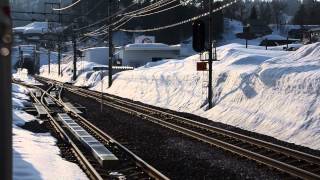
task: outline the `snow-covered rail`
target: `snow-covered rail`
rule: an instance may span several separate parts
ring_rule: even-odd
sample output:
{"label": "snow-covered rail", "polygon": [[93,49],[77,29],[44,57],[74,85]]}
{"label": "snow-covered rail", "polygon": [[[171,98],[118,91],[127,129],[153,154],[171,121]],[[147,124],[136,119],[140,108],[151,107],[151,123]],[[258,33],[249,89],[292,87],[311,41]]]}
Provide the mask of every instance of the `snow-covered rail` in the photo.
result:
{"label": "snow-covered rail", "polygon": [[[76,112],[72,110],[66,111],[67,108],[61,98],[61,89],[57,98],[50,95],[50,90],[56,86],[51,85],[49,89],[45,90],[35,86],[23,84],[19,82],[14,82],[42,91],[42,96],[38,99],[32,92],[31,95],[35,102],[43,105],[47,111],[49,121],[64,140],[70,144],[73,152],[82,167],[91,179],[111,179],[127,177],[127,178],[140,179],[169,179],[126,148],[108,135],[96,127]],[[77,141],[77,137],[74,136],[63,123],[64,122],[58,120],[58,113],[64,113],[72,117],[74,122],[76,122],[93,137],[97,139],[111,151],[119,158],[119,163],[112,167],[101,166],[101,164],[94,160],[97,157],[92,156],[83,144]],[[45,97],[50,97],[56,106],[53,105],[49,107],[44,102]]]}
{"label": "snow-covered rail", "polygon": [[[256,161],[270,167],[286,173],[292,176],[307,179],[320,179],[320,157],[309,154],[259,139],[227,130],[217,127],[211,126],[186,118],[157,109],[130,101],[122,99],[112,95],[104,94],[103,96],[104,102],[103,100],[104,105],[132,114],[144,117],[143,119],[147,120],[199,140],[212,145],[216,146],[233,153]],[[96,92],[64,84],[64,87],[69,91],[81,96],[91,98],[100,102],[101,98],[101,93]],[[43,80],[48,81],[62,85],[63,84],[48,79],[38,78]]]}

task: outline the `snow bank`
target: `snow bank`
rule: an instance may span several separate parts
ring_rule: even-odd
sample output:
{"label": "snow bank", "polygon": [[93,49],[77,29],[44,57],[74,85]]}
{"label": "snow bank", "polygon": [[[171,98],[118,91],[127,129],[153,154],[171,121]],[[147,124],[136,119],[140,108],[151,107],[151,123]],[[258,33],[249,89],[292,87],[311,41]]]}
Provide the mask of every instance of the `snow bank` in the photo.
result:
{"label": "snow bank", "polygon": [[[217,48],[219,62],[214,62],[213,71],[213,98],[214,108],[208,110],[207,93],[207,87],[208,76],[207,72],[196,72],[196,63],[199,59],[199,55],[195,55],[182,60],[174,60],[151,63],[131,71],[120,72],[114,76],[114,82],[111,88],[107,89],[108,77],[103,78],[103,88],[105,92],[165,108],[192,113],[205,117],[211,120],[228,124],[290,142],[316,149],[320,149],[320,65],[320,43],[303,46],[298,50],[293,52],[281,51],[276,47],[266,51],[263,47],[251,45],[247,50],[244,45],[234,43]],[[96,71],[89,76],[89,72],[80,76],[76,82],[78,86],[87,85],[92,86],[92,90],[101,91],[100,75]],[[64,68],[71,68],[71,63]]]}
{"label": "snow bank", "polygon": [[15,80],[22,81],[26,84],[35,85],[41,85],[41,83],[34,79],[36,78],[33,77],[28,75],[28,73],[27,69],[21,69],[19,68],[16,73],[13,73],[12,76]]}
{"label": "snow bank", "polygon": [[[72,61],[65,64],[61,64],[61,74],[59,77],[58,72],[58,65],[56,64],[51,64],[50,69],[50,75],[49,72],[48,65],[45,65],[41,66],[40,71],[40,76],[42,76],[48,78],[55,79],[62,82],[72,82],[73,72],[73,63]],[[92,67],[97,66],[102,66],[93,62],[83,61],[78,61],[77,64],[77,74],[82,74],[83,72],[92,71]],[[83,75],[78,78],[82,79],[84,75]],[[80,82],[79,82],[80,84],[82,83]]]}
{"label": "snow bank", "polygon": [[[146,66],[131,71],[118,73],[110,90],[105,87],[104,91],[110,93],[138,101],[162,107],[180,111],[194,113],[212,120],[236,126],[248,130],[268,135],[286,141],[316,149],[320,149],[320,135],[319,130],[320,124],[320,91],[320,53],[320,43],[303,47],[295,52],[276,51],[270,50],[266,51],[263,47],[252,46],[248,49],[239,44],[231,44],[218,48],[218,57],[220,61],[214,63],[213,82],[214,96],[213,100],[215,107],[207,111],[206,90],[207,72],[196,72],[196,61],[200,57],[197,55],[181,60],[160,63],[156,66]],[[102,83],[98,82],[92,89],[100,91]],[[108,78],[104,78],[105,84]]]}

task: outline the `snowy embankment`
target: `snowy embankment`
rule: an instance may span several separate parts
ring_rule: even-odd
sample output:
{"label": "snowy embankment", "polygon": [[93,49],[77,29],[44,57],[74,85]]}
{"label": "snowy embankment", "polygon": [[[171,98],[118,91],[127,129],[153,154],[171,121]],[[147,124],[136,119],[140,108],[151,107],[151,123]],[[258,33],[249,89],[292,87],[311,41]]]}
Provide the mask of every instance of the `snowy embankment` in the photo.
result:
{"label": "snowy embankment", "polygon": [[[61,64],[61,74],[59,77],[58,72],[58,64],[51,64],[50,67],[50,74],[49,72],[48,65],[45,65],[41,66],[40,71],[40,75],[47,78],[55,79],[62,82],[70,82],[72,81],[73,73],[73,63],[72,61],[65,64]],[[91,76],[92,71],[92,67],[100,65],[95,63],[86,61],[79,61],[77,64],[77,74],[82,74],[83,77],[85,75],[82,73],[90,74]],[[79,78],[78,82],[80,80]]]}
{"label": "snowy embankment", "polygon": [[[161,107],[195,114],[206,117],[211,120],[228,124],[290,142],[320,150],[320,53],[320,43],[302,47],[294,52],[280,51],[276,48],[266,51],[263,47],[251,46],[247,49],[241,44],[230,44],[217,49],[219,62],[214,62],[213,70],[214,108],[207,110],[206,96],[207,92],[207,72],[196,72],[196,63],[199,59],[198,55],[181,60],[174,60],[152,63],[132,71],[122,72],[115,75],[113,84],[111,88],[107,89],[108,78],[104,76],[104,91],[109,93]],[[101,91],[101,84],[98,77],[93,84],[92,90]],[[81,75],[76,82],[83,85],[88,75]]]}
{"label": "snowy embankment", "polygon": [[13,179],[26,180],[38,180],[43,179],[50,180],[62,179],[66,180],[79,179],[87,179],[86,175],[83,172],[76,164],[64,160],[60,155],[60,151],[56,145],[56,140],[48,133],[34,133],[21,128],[25,123],[36,120],[35,117],[21,110],[24,107],[30,105],[30,98],[25,94],[28,94],[28,90],[20,85],[13,84],[12,92],[13,96]]}

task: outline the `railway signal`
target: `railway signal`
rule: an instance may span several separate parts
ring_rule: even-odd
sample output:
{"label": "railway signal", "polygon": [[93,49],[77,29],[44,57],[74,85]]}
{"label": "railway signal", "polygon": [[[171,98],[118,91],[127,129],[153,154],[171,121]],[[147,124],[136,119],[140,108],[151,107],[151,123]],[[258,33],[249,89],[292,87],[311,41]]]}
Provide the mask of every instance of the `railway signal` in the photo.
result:
{"label": "railway signal", "polygon": [[[208,39],[208,46],[207,48],[209,56],[208,63],[209,78],[208,87],[208,98],[209,108],[210,110],[213,106],[212,101],[213,92],[212,87],[212,74],[213,50],[212,46],[213,42],[212,30],[213,26],[212,22],[213,18],[212,19],[213,13],[212,4],[212,0],[210,0],[209,5],[209,25],[208,30],[209,34]],[[196,20],[193,24],[193,49],[197,52],[202,52],[206,49],[205,46],[205,26],[204,22],[200,20]],[[204,63],[199,63],[201,64],[197,64],[197,68],[201,70],[205,70],[207,68],[204,68]]]}
{"label": "railway signal", "polygon": [[203,52],[205,49],[205,24],[204,22],[200,20],[196,20],[192,25],[193,33],[193,49],[197,52]]}

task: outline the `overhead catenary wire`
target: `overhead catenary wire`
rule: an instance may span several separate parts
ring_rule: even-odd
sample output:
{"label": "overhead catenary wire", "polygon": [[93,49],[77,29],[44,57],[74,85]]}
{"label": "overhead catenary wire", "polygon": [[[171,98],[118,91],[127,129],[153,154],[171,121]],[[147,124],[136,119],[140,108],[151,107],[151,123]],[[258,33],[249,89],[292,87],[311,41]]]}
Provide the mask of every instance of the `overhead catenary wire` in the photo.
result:
{"label": "overhead catenary wire", "polygon": [[[108,28],[111,26],[109,25],[107,26],[105,25],[101,27],[94,31],[84,34],[86,36],[92,37],[97,36],[105,35],[108,34]],[[127,18],[122,18],[116,22],[115,22],[111,24],[113,26],[117,26],[112,30],[117,30],[128,22],[133,18],[131,17]],[[120,25],[116,25],[120,23],[121,23]]]}
{"label": "overhead catenary wire", "polygon": [[123,12],[127,10],[133,6],[137,4],[137,2],[133,2],[133,3],[129,5],[129,6],[124,9],[119,11],[113,15],[111,16],[106,17],[95,22],[89,25],[76,29],[75,30],[75,31],[79,31],[85,29],[86,29],[99,24],[107,20],[112,17],[115,17],[119,15]]}
{"label": "overhead catenary wire", "polygon": [[117,30],[131,20],[133,18],[130,18],[126,20],[126,21],[114,28],[114,30]]}
{"label": "overhead catenary wire", "polygon": [[[117,30],[121,27],[127,23],[132,19],[137,17],[148,16],[154,14],[160,13],[180,6],[183,4],[180,4],[180,3],[171,7],[166,8],[158,11],[146,14],[142,14],[150,11],[156,9],[166,6],[176,1],[176,0],[171,1],[165,0],[167,1],[162,1],[160,2],[166,3],[155,7],[156,6],[152,6],[152,9],[148,9],[147,11],[136,13],[132,15],[127,15],[122,17],[121,19],[111,25],[115,25],[120,23],[123,22],[122,24],[117,26],[115,29],[116,30]],[[101,27],[96,30],[85,34],[85,35],[90,36],[96,36],[105,35],[105,29],[103,33],[99,32],[97,34],[97,31],[102,31],[100,30],[104,27]],[[106,29],[110,26],[108,26],[104,28]],[[136,12],[137,10],[133,11]],[[153,5],[157,3],[152,4]],[[158,2],[157,6],[159,4]],[[143,7],[142,9],[144,9]],[[129,13],[131,13],[130,11]],[[128,14],[127,12],[126,14]]]}
{"label": "overhead catenary wire", "polygon": [[151,15],[160,13],[166,11],[176,8],[180,6],[182,6],[182,4],[178,4],[171,7],[167,7],[169,8],[164,9],[154,12],[145,14],[137,15],[131,15],[129,16],[135,18],[138,17],[142,17]]}
{"label": "overhead catenary wire", "polygon": [[[95,36],[99,36],[107,34],[107,29],[111,26],[109,25],[105,25],[91,32],[84,34],[86,36],[91,36],[91,37]],[[117,21],[112,23],[111,25],[114,26],[116,26],[116,28],[113,28],[116,30],[128,22],[133,18],[130,17],[123,17]],[[117,25],[117,24],[121,23],[122,23],[121,25]]]}
{"label": "overhead catenary wire", "polygon": [[139,9],[126,13],[124,13],[118,16],[126,16],[134,14],[140,11],[141,12],[145,11],[146,10],[154,7],[160,4],[167,2],[169,0],[161,0],[157,2],[149,5],[145,7]]}
{"label": "overhead catenary wire", "polygon": [[[202,14],[201,14],[197,16],[187,19],[183,21],[181,21],[177,23],[172,24],[159,27],[147,29],[133,30],[135,29],[119,29],[120,31],[127,32],[139,33],[140,32],[149,32],[162,30],[170,28],[184,24],[192,22],[196,20],[204,17],[209,15],[210,13],[211,12],[207,12]],[[232,5],[236,3],[241,0],[235,0],[231,2],[223,5],[220,7],[213,10],[212,12],[216,12],[221,10]]]}
{"label": "overhead catenary wire", "polygon": [[[139,14],[147,12],[150,12],[146,10],[149,10],[150,8],[154,9],[153,8],[157,9],[176,1],[178,0],[162,0],[157,2],[143,8],[126,13],[122,13],[134,5],[138,3],[136,2],[135,2],[130,5],[126,8],[120,11],[111,16],[113,17],[118,16],[116,17],[123,16],[123,17],[122,18],[111,25],[115,25],[123,21],[125,21],[125,23],[123,23],[120,25],[116,27],[119,28],[131,20],[130,16],[124,16],[125,15],[126,15],[134,13]],[[106,29],[110,27],[105,25],[95,30],[85,34],[83,35],[88,36],[94,37],[92,36],[98,36],[105,35],[106,33]],[[89,25],[75,30],[76,31],[91,27],[95,25],[99,24],[110,18],[111,17],[106,17],[94,23]],[[144,12],[141,12],[141,10],[144,10],[146,11]],[[140,11],[140,13],[136,13],[139,11]],[[166,3],[167,4],[162,4],[162,3]],[[166,10],[162,10],[162,12],[164,11]],[[172,9],[171,7],[170,9]],[[145,16],[147,16],[146,14]],[[102,30],[103,29],[105,30]],[[102,31],[104,32],[101,32]]]}
{"label": "overhead catenary wire", "polygon": [[82,1],[80,0],[77,1],[65,7],[61,8],[53,8],[54,11],[61,11],[66,10],[76,5],[80,2]]}
{"label": "overhead catenary wire", "polygon": [[167,1],[163,3],[156,6],[150,8],[146,10],[142,10],[139,12],[131,14],[123,15],[126,16],[134,16],[150,12],[151,11],[158,9],[173,3],[177,1],[178,0],[169,0],[171,1]]}

